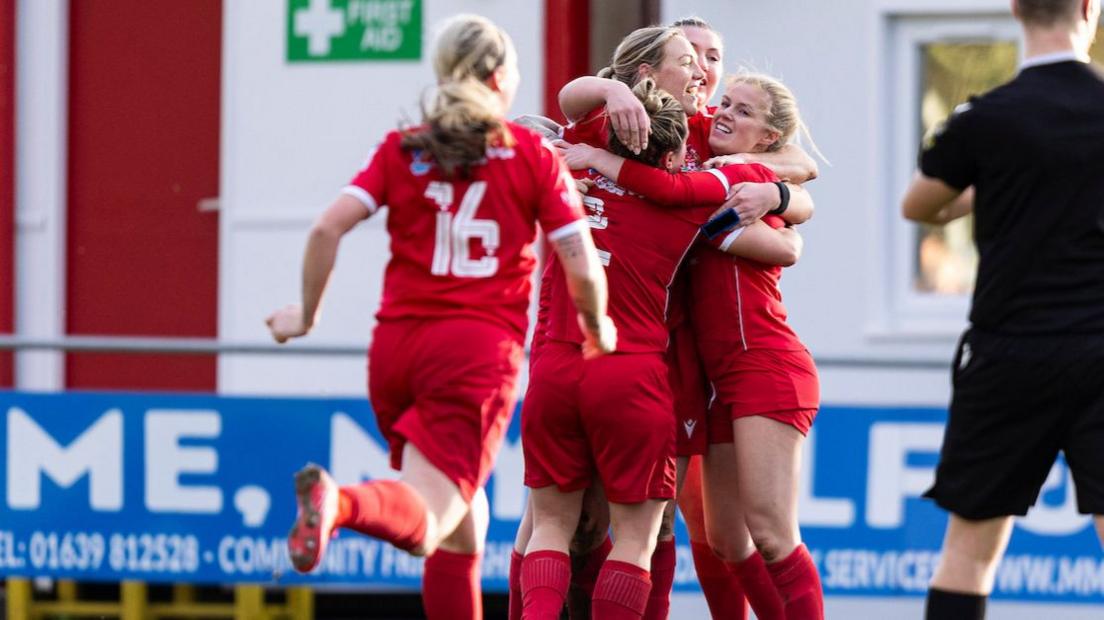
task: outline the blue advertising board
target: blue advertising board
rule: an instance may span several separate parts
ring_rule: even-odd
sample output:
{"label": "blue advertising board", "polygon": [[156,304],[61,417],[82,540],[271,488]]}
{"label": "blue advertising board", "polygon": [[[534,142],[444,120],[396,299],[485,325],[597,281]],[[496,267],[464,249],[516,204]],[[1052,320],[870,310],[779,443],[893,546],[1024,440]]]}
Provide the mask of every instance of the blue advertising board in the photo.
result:
{"label": "blue advertising board", "polygon": [[[307,577],[290,570],[283,539],[295,515],[292,474],[309,460],[326,465],[340,483],[394,476],[369,406],[364,399],[276,399],[105,393],[33,394],[0,391],[0,446],[0,576],[34,576],[113,581],[131,579],[158,582],[309,584],[385,589],[417,588],[422,561],[366,537],[345,532],[334,540],[320,569]],[[930,502],[918,498],[931,481],[946,412],[938,409],[825,406],[807,443],[800,510],[803,535],[818,565],[827,595],[880,596],[923,595],[937,560],[946,516]],[[1079,514],[1067,468],[1057,463],[1032,514],[1018,522],[1006,559],[998,571],[994,598],[1099,604],[1104,602],[1104,567],[1090,518]],[[484,563],[485,589],[505,591],[513,536],[524,505],[523,464],[516,416],[488,487],[492,517]],[[676,591],[697,590],[685,532],[680,526]]]}

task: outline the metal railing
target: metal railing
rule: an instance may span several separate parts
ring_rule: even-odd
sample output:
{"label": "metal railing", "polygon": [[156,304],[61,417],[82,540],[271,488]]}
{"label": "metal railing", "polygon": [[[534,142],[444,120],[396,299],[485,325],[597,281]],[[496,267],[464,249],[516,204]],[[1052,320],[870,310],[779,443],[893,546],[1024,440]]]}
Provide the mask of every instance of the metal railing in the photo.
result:
{"label": "metal railing", "polygon": [[[37,351],[49,350],[75,352],[122,353],[197,354],[319,355],[324,356],[365,356],[367,343],[355,345],[315,345],[297,342],[287,344],[230,342],[218,339],[198,338],[92,336],[68,336],[60,338],[34,338],[0,335],[0,350]],[[893,358],[889,357],[846,357],[816,356],[815,360],[819,368],[865,368],[887,370],[949,370],[950,360]]]}

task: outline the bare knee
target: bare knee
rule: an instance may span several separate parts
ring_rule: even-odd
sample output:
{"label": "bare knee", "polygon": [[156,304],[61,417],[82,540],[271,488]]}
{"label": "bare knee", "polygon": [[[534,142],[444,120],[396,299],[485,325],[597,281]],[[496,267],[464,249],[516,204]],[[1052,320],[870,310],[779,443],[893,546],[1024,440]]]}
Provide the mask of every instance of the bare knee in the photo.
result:
{"label": "bare knee", "polygon": [[796,527],[773,515],[752,512],[747,513],[747,527],[751,542],[754,547],[767,563],[776,562],[785,558],[796,548],[799,543]]}
{"label": "bare knee", "polygon": [[708,543],[714,554],[724,562],[737,562],[742,561],[752,554],[755,549],[748,534],[747,530],[744,526],[706,529],[706,535]]}

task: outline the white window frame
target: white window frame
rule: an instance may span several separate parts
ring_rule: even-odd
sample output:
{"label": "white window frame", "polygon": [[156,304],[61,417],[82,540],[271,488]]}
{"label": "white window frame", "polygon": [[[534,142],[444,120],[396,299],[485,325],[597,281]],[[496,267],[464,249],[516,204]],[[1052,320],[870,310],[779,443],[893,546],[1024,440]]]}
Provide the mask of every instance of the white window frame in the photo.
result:
{"label": "white window frame", "polygon": [[892,337],[931,337],[939,339],[957,336],[965,326],[970,306],[970,294],[952,295],[919,292],[914,285],[918,256],[915,248],[917,224],[903,219],[898,206],[917,168],[917,156],[922,138],[919,124],[923,74],[922,49],[925,44],[944,42],[1014,41],[1023,55],[1020,27],[1010,14],[997,14],[898,15],[889,17],[885,91],[887,110],[885,117],[886,190],[885,203],[891,206],[885,210],[886,218],[882,273],[884,310],[875,333]]}

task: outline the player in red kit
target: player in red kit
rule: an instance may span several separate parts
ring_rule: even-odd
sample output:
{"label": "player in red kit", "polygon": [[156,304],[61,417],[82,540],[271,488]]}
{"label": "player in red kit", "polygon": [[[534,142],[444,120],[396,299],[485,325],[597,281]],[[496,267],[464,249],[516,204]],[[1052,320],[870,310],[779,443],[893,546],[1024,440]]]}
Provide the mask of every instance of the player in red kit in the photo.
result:
{"label": "player in red kit", "polygon": [[[708,549],[701,506],[700,464],[687,485],[686,473],[690,457],[705,454],[708,443],[705,407],[710,395],[701,387],[704,380],[692,331],[682,309],[687,305],[688,275],[684,270],[674,284],[674,299],[669,315],[671,385],[676,394],[679,503],[686,518],[696,565],[710,608],[722,618],[747,616],[736,584],[723,564]],[[648,120],[638,105],[627,93],[624,79],[650,63],[643,51],[616,59],[609,79],[586,77],[577,79],[561,91],[560,102],[568,116],[588,112],[563,132],[566,139],[602,147],[601,132],[609,124],[626,144],[632,139],[646,141]],[[720,39],[703,20],[688,18],[675,24],[692,45],[704,78],[695,92],[697,101],[686,101],[688,111],[696,106],[697,114],[691,115],[686,170],[694,170],[713,156],[708,141],[712,128],[712,110],[705,105],[717,87],[722,69]],[[769,166],[790,183],[787,190],[793,198],[784,218],[791,223],[802,223],[812,215],[812,201],[799,184],[817,176],[816,165],[797,144],[785,144],[776,150],[740,154],[738,162],[760,162]],[[657,575],[646,618],[665,618],[674,574],[674,505],[670,505],[665,516],[653,564],[653,575]],[[753,221],[782,203],[779,188],[765,183],[742,183],[734,187],[726,204],[737,210],[743,220]],[[685,90],[666,60],[655,72],[658,78],[667,76],[665,89],[675,93]],[[610,545],[582,545],[582,538],[576,540],[579,549],[593,548],[586,566],[595,564]],[[589,571],[580,571],[578,590],[587,588],[584,580]],[[768,583],[766,595],[776,597]],[[627,46],[631,52],[640,46]],[[727,157],[720,162],[733,163]]]}
{"label": "player in red kit", "polygon": [[[710,444],[703,468],[706,496],[705,524],[710,545],[740,580],[759,618],[821,618],[822,598],[817,572],[799,537],[796,518],[796,478],[800,462],[800,446],[819,405],[819,386],[811,356],[786,322],[786,313],[778,287],[781,268],[732,257],[701,247],[691,257],[692,322],[703,365],[717,396],[708,422]],[[715,116],[709,146],[721,153],[761,152],[786,142],[802,124],[791,92],[773,78],[746,73],[732,78]],[[651,198],[693,204],[701,190],[693,175],[663,175],[631,161],[621,161],[607,153],[590,153],[590,164],[617,178],[619,183]],[[782,226],[782,218],[770,217],[764,220],[772,226]]]}
{"label": "player in red kit", "polygon": [[[696,170],[710,154],[708,142],[712,116],[706,104],[718,86],[721,70],[721,39],[701,20],[692,18],[678,21],[673,28],[645,28],[630,34],[619,47],[610,66],[596,77],[578,78],[561,91],[561,103],[567,116],[579,119],[560,131],[565,140],[605,148],[612,126],[625,145],[638,135],[643,144],[650,120],[628,88],[643,76],[653,77],[661,88],[675,94],[691,118],[684,170]],[[673,285],[668,320],[671,330],[669,354],[670,379],[677,413],[678,485],[682,489],[688,456],[706,452],[705,408],[708,401],[693,334],[684,318],[686,276],[683,272]],[[594,585],[594,579],[611,546],[606,534],[608,518],[601,492],[586,494],[583,522],[571,548],[575,565],[568,605],[573,617],[589,612],[589,597]],[[690,483],[692,513],[687,518],[695,560],[711,608],[718,616],[735,618],[746,613],[741,594],[722,563],[708,550],[701,511],[700,475]],[[652,565],[653,584],[645,619],[666,618],[675,571],[674,504],[665,513]],[[814,162],[796,145],[788,145],[776,152],[747,154],[745,159],[762,161],[787,178],[801,182],[817,175]],[[735,185],[728,204],[745,214],[777,207],[780,199],[779,189],[770,183],[745,182]],[[510,569],[511,601],[520,601],[520,554],[531,526],[528,510],[520,526]],[[798,223],[811,216],[812,202],[799,186],[791,187],[795,198],[786,218]],[[546,119],[534,119],[543,130],[555,124]],[[692,56],[680,41],[685,37],[692,43]],[[521,613],[511,606],[511,618]],[[696,54],[697,68],[690,64]]]}
{"label": "player in red kit", "polygon": [[[555,263],[546,274],[552,285],[543,344],[533,367],[522,418],[527,484],[532,489],[533,531],[529,541],[519,541],[526,551],[521,570],[522,618],[558,617],[570,577],[567,548],[577,524],[584,490],[599,480],[609,500],[615,542],[598,575],[592,601],[594,617],[642,617],[651,590],[649,568],[664,504],[674,495],[674,420],[666,368],[668,290],[677,268],[697,237],[699,228],[723,199],[730,184],[770,175],[763,167],[743,166],[707,174],[716,188],[713,206],[677,210],[660,208],[640,199],[600,176],[586,201],[590,223],[617,302],[610,309],[620,337],[617,354],[583,364],[579,357],[580,335],[568,315]],[[650,112],[653,123],[652,139],[639,158],[677,170],[681,166],[687,127],[678,103],[647,81],[638,84],[635,90]],[[773,261],[794,251],[793,237],[762,226],[749,227],[740,244],[758,248],[760,259]],[[717,244],[729,249],[732,239],[721,238]],[[629,154],[617,141],[610,144]]]}
{"label": "player in red kit", "polygon": [[[760,618],[822,618],[822,595],[815,567],[800,541],[796,518],[796,483],[800,460],[800,444],[811,423],[819,403],[817,378],[812,359],[785,321],[786,314],[778,290],[779,269],[704,250],[695,254],[692,276],[693,321],[705,368],[717,392],[717,405],[710,419],[710,446],[705,465],[707,535],[714,552],[722,558],[744,586]],[[760,149],[792,134],[800,122],[792,96],[777,82],[761,76],[740,76],[731,83],[714,123],[722,126],[711,138],[711,145],[720,152]],[[779,105],[789,120],[776,131]],[[778,598],[769,597],[772,584]]]}
{"label": "player in red kit", "polygon": [[606,284],[573,182],[553,148],[534,133],[502,119],[517,90],[517,58],[508,36],[491,22],[479,16],[457,16],[446,24],[437,41],[434,63],[439,82],[423,126],[389,134],[357,176],[314,225],[304,256],[302,304],[279,309],[266,321],[278,343],[308,333],[314,322],[342,235],[387,204],[392,255],[385,272],[382,301],[369,354],[369,393],[381,432],[390,444],[392,465],[402,473],[399,481],[376,481],[339,488],[322,468],[310,465],[295,476],[299,513],[287,541],[295,569],[307,572],[319,564],[334,528],[344,527],[379,538],[413,554],[426,556],[423,597],[428,618],[482,618],[478,565],[488,520],[484,489],[516,399],[516,375],[523,353],[537,223],[543,228],[556,251],[584,335],[583,354],[588,357],[612,350],[617,337],[606,312]]}

